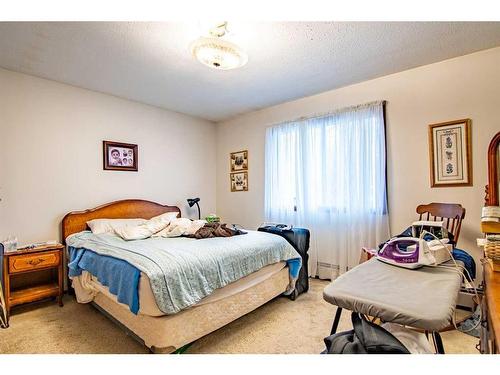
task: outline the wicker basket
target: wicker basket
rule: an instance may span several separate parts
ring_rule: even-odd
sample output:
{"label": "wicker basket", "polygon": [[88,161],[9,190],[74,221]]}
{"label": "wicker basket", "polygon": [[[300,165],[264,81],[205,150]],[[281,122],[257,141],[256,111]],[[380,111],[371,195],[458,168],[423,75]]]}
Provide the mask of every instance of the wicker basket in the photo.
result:
{"label": "wicker basket", "polygon": [[499,272],[500,272],[500,241],[487,241],[484,247],[485,255],[491,262],[494,271]]}

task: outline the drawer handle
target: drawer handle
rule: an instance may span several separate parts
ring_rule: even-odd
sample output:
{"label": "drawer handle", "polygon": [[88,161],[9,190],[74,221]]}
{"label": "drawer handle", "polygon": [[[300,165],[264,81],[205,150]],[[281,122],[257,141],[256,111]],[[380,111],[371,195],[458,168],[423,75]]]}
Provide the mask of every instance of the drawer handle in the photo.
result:
{"label": "drawer handle", "polygon": [[33,259],[28,261],[27,263],[33,266],[36,266],[45,261],[45,259],[41,258],[37,258],[39,259]]}

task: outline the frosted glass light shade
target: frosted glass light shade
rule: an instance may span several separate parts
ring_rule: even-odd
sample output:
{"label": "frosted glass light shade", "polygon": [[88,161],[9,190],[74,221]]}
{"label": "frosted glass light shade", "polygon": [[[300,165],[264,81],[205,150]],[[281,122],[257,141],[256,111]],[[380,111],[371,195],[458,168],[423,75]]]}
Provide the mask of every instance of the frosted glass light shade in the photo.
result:
{"label": "frosted glass light shade", "polygon": [[248,56],[242,49],[235,44],[226,40],[220,38],[200,37],[191,44],[190,49],[194,57],[203,64],[212,68],[220,70],[228,70],[238,68],[244,66],[248,60]]}

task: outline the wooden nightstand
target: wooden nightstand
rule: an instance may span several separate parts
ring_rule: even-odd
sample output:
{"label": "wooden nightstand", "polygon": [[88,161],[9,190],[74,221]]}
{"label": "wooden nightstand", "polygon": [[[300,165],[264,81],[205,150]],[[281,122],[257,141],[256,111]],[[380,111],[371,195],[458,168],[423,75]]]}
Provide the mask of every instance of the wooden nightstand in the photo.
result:
{"label": "wooden nightstand", "polygon": [[3,266],[3,281],[7,314],[10,315],[10,309],[14,306],[43,299],[50,297],[56,297],[60,306],[63,306],[62,298],[63,294],[63,254],[64,246],[60,244],[56,244],[32,248],[8,253],[4,253]]}

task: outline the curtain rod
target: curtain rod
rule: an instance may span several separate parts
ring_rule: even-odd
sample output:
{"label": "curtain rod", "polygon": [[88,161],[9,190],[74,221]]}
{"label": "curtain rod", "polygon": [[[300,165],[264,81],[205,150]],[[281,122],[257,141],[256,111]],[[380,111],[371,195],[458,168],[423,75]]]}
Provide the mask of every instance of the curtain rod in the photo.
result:
{"label": "curtain rod", "polygon": [[331,116],[333,115],[358,109],[365,107],[373,106],[379,104],[384,105],[388,102],[385,100],[376,100],[378,101],[373,101],[361,104],[342,108],[332,111],[314,114],[308,116],[304,116],[290,120],[283,121],[279,123],[275,123],[269,127],[279,126],[284,124],[293,122],[309,120],[317,118]]}

